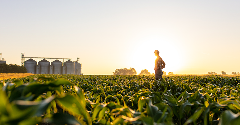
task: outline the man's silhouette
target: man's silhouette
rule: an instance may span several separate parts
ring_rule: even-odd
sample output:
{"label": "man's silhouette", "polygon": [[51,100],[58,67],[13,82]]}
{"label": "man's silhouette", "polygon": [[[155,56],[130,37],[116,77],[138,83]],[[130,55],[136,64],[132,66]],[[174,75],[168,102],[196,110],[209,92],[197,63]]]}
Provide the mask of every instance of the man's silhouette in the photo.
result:
{"label": "man's silhouette", "polygon": [[154,66],[155,74],[155,79],[157,80],[161,80],[162,79],[162,75],[163,75],[162,69],[165,68],[165,63],[159,55],[159,51],[157,50],[155,50],[154,54],[155,52],[155,56],[157,56],[156,60],[155,61],[155,68]]}

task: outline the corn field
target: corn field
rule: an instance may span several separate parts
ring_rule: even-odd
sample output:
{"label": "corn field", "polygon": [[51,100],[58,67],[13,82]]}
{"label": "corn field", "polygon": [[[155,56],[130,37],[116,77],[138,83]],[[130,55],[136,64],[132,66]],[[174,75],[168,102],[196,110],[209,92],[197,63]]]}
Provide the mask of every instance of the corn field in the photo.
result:
{"label": "corn field", "polygon": [[188,75],[190,76],[164,76],[162,81],[155,81],[153,76],[137,76],[139,75],[125,76],[111,75],[107,76],[95,75],[84,75],[80,76],[74,75],[32,75],[27,77],[6,79],[0,82],[0,124],[3,125],[63,125],[67,124],[72,125],[116,125],[120,124],[131,125],[216,125],[233,125],[240,124],[240,118],[239,114],[240,108],[240,98],[239,94],[240,86],[240,76],[220,76],[216,75],[202,76]]}

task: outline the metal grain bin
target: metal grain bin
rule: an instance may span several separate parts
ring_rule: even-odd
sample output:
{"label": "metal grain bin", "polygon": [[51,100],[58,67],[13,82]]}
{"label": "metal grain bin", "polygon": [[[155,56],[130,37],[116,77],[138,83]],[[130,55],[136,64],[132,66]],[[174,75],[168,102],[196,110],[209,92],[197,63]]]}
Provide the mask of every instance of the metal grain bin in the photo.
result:
{"label": "metal grain bin", "polygon": [[66,74],[66,66],[62,66],[62,74]]}
{"label": "metal grain bin", "polygon": [[40,65],[37,65],[36,68],[36,74],[40,74]]}
{"label": "metal grain bin", "polygon": [[31,73],[35,74],[36,72],[36,68],[37,62],[35,60],[31,59],[28,60],[24,62],[24,67],[27,69],[27,73]]}
{"label": "metal grain bin", "polygon": [[0,60],[0,64],[6,64],[6,61]]}
{"label": "metal grain bin", "polygon": [[64,64],[66,67],[66,74],[74,74],[75,70],[74,66],[74,62],[73,62],[69,60],[64,63]]}
{"label": "metal grain bin", "polygon": [[81,64],[77,62],[75,62],[75,74],[77,75],[81,75]]}
{"label": "metal grain bin", "polygon": [[56,60],[51,63],[53,67],[53,74],[62,74],[62,62],[58,60]]}
{"label": "metal grain bin", "polygon": [[39,62],[38,63],[40,66],[40,74],[49,74],[50,66],[50,62],[45,59],[44,59]]}
{"label": "metal grain bin", "polygon": [[50,73],[48,74],[53,74],[53,67],[54,66],[50,65]]}

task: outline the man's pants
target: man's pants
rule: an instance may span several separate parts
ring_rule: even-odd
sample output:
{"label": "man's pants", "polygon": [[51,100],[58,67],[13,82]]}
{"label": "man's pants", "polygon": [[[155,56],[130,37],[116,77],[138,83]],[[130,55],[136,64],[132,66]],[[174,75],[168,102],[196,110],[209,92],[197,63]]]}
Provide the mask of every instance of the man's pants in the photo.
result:
{"label": "man's pants", "polygon": [[159,70],[155,70],[155,79],[157,80],[161,80],[162,78],[162,70],[160,68]]}

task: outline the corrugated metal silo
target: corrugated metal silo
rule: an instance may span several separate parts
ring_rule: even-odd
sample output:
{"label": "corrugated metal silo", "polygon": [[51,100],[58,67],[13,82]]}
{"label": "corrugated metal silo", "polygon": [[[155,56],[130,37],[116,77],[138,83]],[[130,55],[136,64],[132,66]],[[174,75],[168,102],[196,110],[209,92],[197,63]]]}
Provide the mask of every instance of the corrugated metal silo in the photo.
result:
{"label": "corrugated metal silo", "polygon": [[74,74],[75,70],[74,66],[74,62],[73,62],[69,60],[64,63],[64,64],[66,67],[66,74]]}
{"label": "corrugated metal silo", "polygon": [[6,64],[6,61],[0,60],[0,64]]}
{"label": "corrugated metal silo", "polygon": [[40,74],[40,65],[37,65],[36,68],[36,74]]}
{"label": "corrugated metal silo", "polygon": [[81,75],[81,64],[76,61],[75,64],[75,74],[77,75]]}
{"label": "corrugated metal silo", "polygon": [[50,62],[45,59],[44,59],[39,62],[38,63],[40,66],[40,74],[49,74]]}
{"label": "corrugated metal silo", "polygon": [[62,74],[66,74],[66,66],[64,66],[66,65],[62,66]]}
{"label": "corrugated metal silo", "polygon": [[50,65],[50,73],[48,74],[53,74],[53,67],[54,66]]}
{"label": "corrugated metal silo", "polygon": [[27,73],[31,73],[35,74],[36,72],[36,68],[37,62],[35,60],[31,59],[30,59],[26,61],[25,60],[24,65],[27,70]]}
{"label": "corrugated metal silo", "polygon": [[56,60],[52,62],[53,70],[53,74],[62,74],[62,62],[58,60]]}

